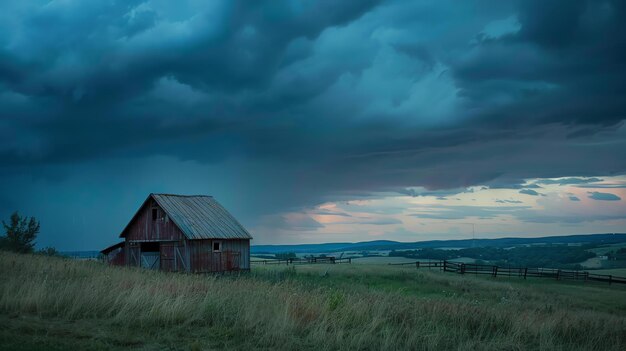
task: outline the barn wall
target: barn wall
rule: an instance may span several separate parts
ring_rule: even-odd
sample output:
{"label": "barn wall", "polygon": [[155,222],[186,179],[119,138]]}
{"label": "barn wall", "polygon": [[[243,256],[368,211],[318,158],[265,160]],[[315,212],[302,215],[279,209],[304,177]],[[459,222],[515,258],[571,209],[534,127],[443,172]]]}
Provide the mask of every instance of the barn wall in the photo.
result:
{"label": "barn wall", "polygon": [[112,265],[123,266],[125,263],[125,252],[124,247],[120,247],[110,252],[106,255],[106,262]]}
{"label": "barn wall", "polygon": [[166,271],[178,271],[179,267],[178,267],[176,258],[177,258],[175,242],[164,242],[160,244],[160,269]]}
{"label": "barn wall", "polygon": [[222,240],[223,251],[229,251],[238,252],[240,257],[239,264],[239,269],[243,269],[247,270],[250,269],[250,240]]}
{"label": "barn wall", "polygon": [[214,240],[206,239],[204,240],[194,240],[188,241],[190,248],[190,259],[191,271],[200,273],[209,272],[215,272],[237,270],[247,270],[250,268],[249,253],[249,240],[241,240],[237,239],[230,240],[224,239],[216,241],[222,241],[222,248],[221,252],[213,252],[213,244]]}
{"label": "barn wall", "polygon": [[211,272],[212,270],[211,263],[212,259],[211,244],[211,240],[194,240],[192,241],[188,241],[190,254],[190,262],[191,272],[201,273],[204,272]]}
{"label": "barn wall", "polygon": [[[184,238],[183,234],[180,230],[158,205],[156,203],[153,199],[149,199],[143,207],[139,211],[137,215],[126,229],[124,233],[126,237],[127,241],[142,240],[152,240],[156,241],[169,240],[183,240]],[[153,206],[158,208],[159,214],[159,219],[152,221],[152,208]]]}

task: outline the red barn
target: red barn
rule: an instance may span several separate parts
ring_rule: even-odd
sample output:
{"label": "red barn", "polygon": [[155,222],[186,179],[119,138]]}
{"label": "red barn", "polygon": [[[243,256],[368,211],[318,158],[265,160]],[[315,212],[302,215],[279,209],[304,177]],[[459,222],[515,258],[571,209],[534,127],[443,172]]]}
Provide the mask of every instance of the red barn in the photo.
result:
{"label": "red barn", "polygon": [[250,270],[250,245],[251,235],[238,221],[211,196],[190,196],[163,194],[150,194],[119,236],[125,240],[101,251],[109,264],[133,266],[170,271],[200,272],[216,272],[242,270]]}

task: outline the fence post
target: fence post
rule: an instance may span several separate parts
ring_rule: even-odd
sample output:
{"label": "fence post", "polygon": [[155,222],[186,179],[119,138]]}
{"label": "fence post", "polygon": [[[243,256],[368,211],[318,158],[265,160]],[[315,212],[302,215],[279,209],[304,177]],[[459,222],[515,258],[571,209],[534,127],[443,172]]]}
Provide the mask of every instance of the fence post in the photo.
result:
{"label": "fence post", "polygon": [[497,277],[498,271],[498,266],[493,266],[493,276],[494,278]]}
{"label": "fence post", "polygon": [[463,262],[461,265],[461,274],[464,274],[465,272],[465,265]]}
{"label": "fence post", "polygon": [[420,266],[420,262],[418,261],[416,261],[416,267],[418,270]]}
{"label": "fence post", "polygon": [[612,275],[609,275],[609,285],[613,284],[612,283]]}
{"label": "fence post", "polygon": [[443,265],[442,268],[443,266],[443,271],[446,272],[447,270],[447,260],[445,260],[443,261]]}
{"label": "fence post", "polygon": [[560,275],[561,271],[559,268],[557,271],[556,279],[559,280],[560,279]]}
{"label": "fence post", "polygon": [[526,266],[524,269],[524,279],[526,279],[527,275],[528,268]]}

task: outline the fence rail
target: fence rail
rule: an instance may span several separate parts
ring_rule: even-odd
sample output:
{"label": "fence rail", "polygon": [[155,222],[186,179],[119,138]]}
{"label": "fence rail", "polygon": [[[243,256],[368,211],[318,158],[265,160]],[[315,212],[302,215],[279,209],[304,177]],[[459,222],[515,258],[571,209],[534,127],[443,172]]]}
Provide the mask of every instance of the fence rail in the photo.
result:
{"label": "fence rail", "polygon": [[626,284],[626,277],[600,274],[594,274],[587,271],[580,271],[564,270],[548,268],[507,267],[503,267],[492,265],[486,265],[474,264],[443,260],[438,261],[419,261],[404,263],[391,263],[388,265],[403,265],[401,266],[411,265],[417,268],[438,268],[443,271],[460,274],[469,274],[480,275],[478,274],[490,275],[494,278],[498,276],[519,277],[527,278],[527,277],[550,278],[558,280],[578,280],[589,281],[606,282],[610,284],[616,283],[621,284]]}
{"label": "fence rail", "polygon": [[278,265],[283,264],[287,265],[308,264],[318,264],[322,263],[333,264],[344,264],[346,263],[351,264],[352,258],[346,258],[324,257],[313,257],[309,258],[300,258],[280,259],[258,260],[250,260],[251,264],[272,265]]}

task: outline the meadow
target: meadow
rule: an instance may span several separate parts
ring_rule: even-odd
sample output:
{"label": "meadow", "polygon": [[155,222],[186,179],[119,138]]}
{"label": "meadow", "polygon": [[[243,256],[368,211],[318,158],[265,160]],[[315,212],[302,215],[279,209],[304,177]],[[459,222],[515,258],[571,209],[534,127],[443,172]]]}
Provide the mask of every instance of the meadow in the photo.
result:
{"label": "meadow", "polygon": [[149,350],[174,349],[180,350],[239,349],[394,350],[626,350],[626,287],[592,283],[554,281],[546,279],[493,278],[455,275],[409,267],[368,264],[276,266],[254,266],[250,273],[217,275],[193,275],[114,267],[95,262],[0,252],[0,350],[65,349],[95,350],[126,349]]}

